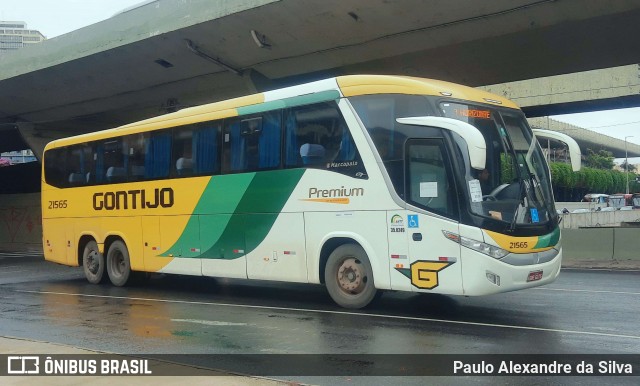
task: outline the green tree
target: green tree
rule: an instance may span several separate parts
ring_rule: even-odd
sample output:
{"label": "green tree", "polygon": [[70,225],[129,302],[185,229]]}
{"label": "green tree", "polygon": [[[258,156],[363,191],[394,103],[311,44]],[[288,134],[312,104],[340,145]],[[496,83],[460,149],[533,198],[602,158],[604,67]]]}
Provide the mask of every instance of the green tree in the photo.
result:
{"label": "green tree", "polygon": [[597,169],[610,170],[613,168],[614,164],[613,160],[614,158],[612,153],[608,151],[604,150],[599,150],[597,153],[590,149],[587,149],[587,155],[584,161],[585,166]]}
{"label": "green tree", "polygon": [[630,174],[633,173],[635,174],[636,170],[636,165],[634,164],[628,164],[627,166],[627,162],[626,160],[622,162],[620,166],[623,171],[628,171]]}
{"label": "green tree", "polygon": [[[557,201],[575,201],[580,200],[586,193],[600,193],[611,194],[624,192],[626,188],[626,184],[625,173],[617,170],[610,170],[598,169],[590,167],[583,167],[579,172],[573,172],[569,164],[552,162],[550,165],[554,195]],[[630,187],[630,192],[636,192],[640,191],[640,183],[635,181],[636,174],[629,173]]]}

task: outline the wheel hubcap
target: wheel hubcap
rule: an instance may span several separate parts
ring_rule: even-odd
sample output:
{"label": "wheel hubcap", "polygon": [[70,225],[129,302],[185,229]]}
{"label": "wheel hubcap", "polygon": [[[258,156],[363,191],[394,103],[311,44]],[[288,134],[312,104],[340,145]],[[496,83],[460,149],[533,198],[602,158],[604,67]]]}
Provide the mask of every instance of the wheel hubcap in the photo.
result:
{"label": "wheel hubcap", "polygon": [[99,269],[99,260],[97,251],[92,251],[88,254],[87,259],[87,266],[89,270],[92,274],[97,274]]}
{"label": "wheel hubcap", "polygon": [[125,263],[123,254],[119,252],[114,253],[112,268],[113,266],[113,273],[119,276],[121,276],[123,273],[125,269]]}
{"label": "wheel hubcap", "polygon": [[360,293],[364,287],[366,282],[366,277],[361,263],[352,257],[344,261],[339,268],[338,273],[338,283],[343,291],[351,293]]}

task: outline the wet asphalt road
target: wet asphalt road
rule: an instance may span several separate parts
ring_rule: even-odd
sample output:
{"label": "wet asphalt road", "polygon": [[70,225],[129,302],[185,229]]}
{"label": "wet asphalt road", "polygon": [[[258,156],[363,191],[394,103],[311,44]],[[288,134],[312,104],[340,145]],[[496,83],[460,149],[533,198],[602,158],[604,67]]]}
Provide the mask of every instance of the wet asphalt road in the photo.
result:
{"label": "wet asphalt road", "polygon": [[[640,354],[640,272],[624,272],[565,270],[554,284],[542,288],[477,298],[387,293],[371,307],[362,311],[345,310],[335,306],[321,286],[189,277],[159,276],[128,288],[116,288],[109,285],[91,285],[85,280],[81,269],[61,266],[42,261],[42,257],[10,257],[0,254],[0,335],[53,342],[107,352],[136,354],[412,354]],[[523,384],[523,378],[484,378],[472,377],[458,378],[438,378],[438,383],[499,384]],[[295,377],[296,381],[325,384],[370,384],[373,378],[319,377]],[[564,384],[570,381],[582,384],[600,384],[604,378],[537,378],[527,379],[530,384]],[[424,380],[412,377],[392,379],[374,378],[377,384],[424,384]],[[637,384],[638,379],[616,377],[616,383]]]}

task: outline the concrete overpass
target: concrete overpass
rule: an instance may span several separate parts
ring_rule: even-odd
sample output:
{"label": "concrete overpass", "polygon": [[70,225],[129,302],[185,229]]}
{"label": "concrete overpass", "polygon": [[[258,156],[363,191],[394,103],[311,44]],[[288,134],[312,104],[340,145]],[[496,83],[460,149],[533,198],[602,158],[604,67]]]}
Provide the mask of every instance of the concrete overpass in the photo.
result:
{"label": "concrete overpass", "polygon": [[20,130],[36,153],[49,139],[115,126],[184,106],[194,105],[311,79],[347,73],[396,73],[437,78],[477,86],[629,64],[640,62],[640,40],[631,38],[640,34],[640,1],[618,0],[499,0],[485,3],[456,0],[390,2],[381,0],[237,0],[214,3],[202,0],[158,0],[119,14],[107,20],[13,53],[0,56],[0,123],[28,122]]}
{"label": "concrete overpass", "polygon": [[[587,148],[596,152],[600,150],[606,150],[611,152],[615,158],[625,158],[625,154],[629,157],[636,157],[640,156],[640,145],[627,142],[625,148],[625,141],[576,126],[544,117],[530,118],[528,120],[531,127],[556,131],[569,135],[578,142],[583,155],[587,155]],[[544,148],[544,140],[542,144]]]}
{"label": "concrete overpass", "polygon": [[490,92],[504,96],[516,102],[524,110],[528,117],[536,117],[581,112],[596,111],[640,106],[640,64],[633,64],[624,66],[553,76],[510,82],[480,87]]}
{"label": "concrete overpass", "polygon": [[[476,86],[518,81],[640,63],[640,4],[640,0],[498,0],[487,2],[460,0],[405,0],[398,2],[379,0],[236,0],[216,2],[204,0],[156,0],[131,9],[109,19],[25,49],[0,56],[0,151],[30,147],[38,154],[50,139],[111,127],[181,108],[323,77],[352,73],[392,73],[436,78]],[[0,248],[40,249],[39,193],[4,195],[0,203]],[[37,173],[37,164],[35,170],[11,170],[12,175],[0,175],[0,188]],[[538,105],[554,105],[566,110],[569,102],[553,104],[543,100]],[[640,104],[628,95],[608,99],[626,98],[626,104]],[[592,110],[608,105],[592,102]],[[535,104],[525,106],[532,113]]]}

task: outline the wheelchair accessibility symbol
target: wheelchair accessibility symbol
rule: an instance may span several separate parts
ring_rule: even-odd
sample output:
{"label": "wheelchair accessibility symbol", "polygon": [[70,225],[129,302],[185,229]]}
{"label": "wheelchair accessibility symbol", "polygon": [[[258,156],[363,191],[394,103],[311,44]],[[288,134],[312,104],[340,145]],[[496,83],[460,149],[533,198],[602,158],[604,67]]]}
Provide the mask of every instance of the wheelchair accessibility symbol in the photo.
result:
{"label": "wheelchair accessibility symbol", "polygon": [[419,224],[418,215],[408,215],[408,228],[419,228]]}

